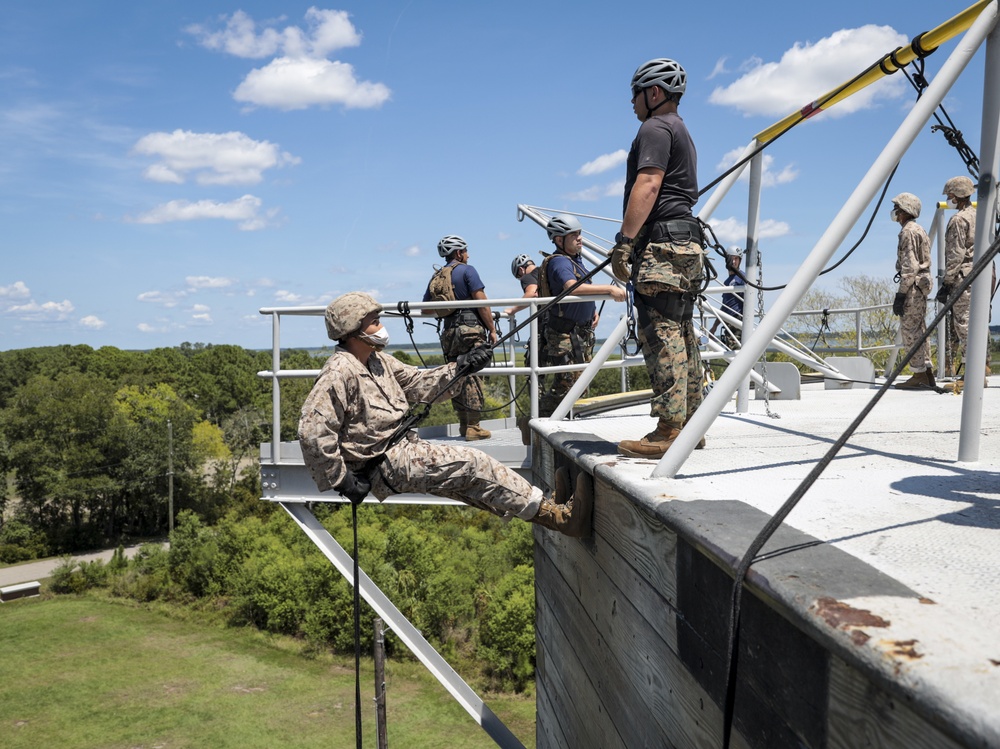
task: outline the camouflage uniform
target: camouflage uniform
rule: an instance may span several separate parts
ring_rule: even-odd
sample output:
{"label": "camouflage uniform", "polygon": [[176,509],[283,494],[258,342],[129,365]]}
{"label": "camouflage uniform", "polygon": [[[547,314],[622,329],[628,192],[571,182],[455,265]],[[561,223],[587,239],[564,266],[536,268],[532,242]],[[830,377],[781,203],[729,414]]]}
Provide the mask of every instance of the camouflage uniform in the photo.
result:
{"label": "camouflage uniform", "polygon": [[[577,325],[573,331],[566,333],[558,332],[551,327],[546,328],[544,342],[544,351],[541,356],[544,366],[557,366],[588,362],[592,359],[595,335],[591,326]],[[553,373],[546,375],[546,387],[539,402],[539,416],[549,417],[580,377],[581,371]]]}
{"label": "camouflage uniform", "polygon": [[[670,319],[652,307],[644,305],[637,297],[636,304],[639,321],[638,335],[654,395],[651,401],[651,415],[662,419],[680,429],[703,401],[702,380],[703,374],[698,341],[691,317],[680,323]],[[635,250],[632,270],[636,293],[652,297],[662,292],[697,292],[692,282],[703,275],[703,251],[701,245],[694,241],[648,243],[644,249],[641,240]]]}
{"label": "camouflage uniform", "polygon": [[[340,346],[325,365],[303,407],[299,424],[299,437],[304,461],[320,491],[328,491],[341,484],[348,469],[361,473],[369,460],[385,453],[386,458],[372,477],[372,492],[380,501],[391,495],[404,492],[427,493],[452,498],[505,517],[533,518],[537,515],[543,492],[500,463],[478,450],[461,446],[432,445],[412,433],[388,450],[387,444],[410,404],[429,399],[455,375],[453,364],[426,370],[407,365],[384,353],[373,353],[366,366]],[[444,391],[438,400],[454,395],[452,391]]]}
{"label": "camouflage uniform", "polygon": [[[927,297],[932,285],[930,270],[930,240],[925,231],[915,220],[910,220],[901,228],[898,239],[896,270],[900,277],[898,292],[906,295],[903,313],[900,322],[900,330],[905,348],[909,350],[913,343],[926,332],[926,311]],[[915,373],[924,372],[930,361],[930,346],[925,339],[908,363]]]}
{"label": "camouflage uniform", "polygon": [[[945,252],[945,270],[943,283],[953,288],[959,284],[971,271],[973,264],[976,218],[976,208],[970,205],[956,213],[950,220],[946,229]],[[965,290],[952,307],[952,331],[964,351],[967,339],[971,288]]]}
{"label": "camouflage uniform", "polygon": [[[443,354],[447,362],[455,362],[461,354],[467,353],[476,347],[487,343],[487,331],[481,324],[459,324],[442,331],[440,337]],[[465,378],[455,391],[452,402],[456,414],[471,412],[477,423],[484,406],[483,387],[483,379],[474,375]],[[476,316],[475,309],[460,313],[466,320]]]}

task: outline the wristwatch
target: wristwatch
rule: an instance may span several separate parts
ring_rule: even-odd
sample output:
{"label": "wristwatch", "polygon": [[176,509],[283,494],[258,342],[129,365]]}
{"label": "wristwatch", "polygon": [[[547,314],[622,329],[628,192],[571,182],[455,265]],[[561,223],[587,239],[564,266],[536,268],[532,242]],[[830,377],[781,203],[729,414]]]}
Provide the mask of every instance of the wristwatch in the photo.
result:
{"label": "wristwatch", "polygon": [[616,244],[631,244],[634,242],[634,238],[626,236],[620,231],[616,233],[615,240]]}

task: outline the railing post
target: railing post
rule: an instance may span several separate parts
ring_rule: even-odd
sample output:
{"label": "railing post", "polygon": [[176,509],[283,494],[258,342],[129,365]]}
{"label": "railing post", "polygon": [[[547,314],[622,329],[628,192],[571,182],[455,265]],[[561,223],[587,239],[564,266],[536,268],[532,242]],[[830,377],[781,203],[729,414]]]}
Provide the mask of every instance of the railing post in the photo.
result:
{"label": "railing post", "polygon": [[[987,39],[984,84],[982,128],[974,261],[980,260],[993,240],[997,202],[997,181],[1000,168],[1000,150],[997,143],[1000,138],[1000,93],[997,89],[1000,84],[1000,33],[994,25]],[[968,330],[965,355],[965,386],[962,399],[962,413],[958,460],[962,462],[978,462],[981,435],[983,392],[988,343],[991,294],[992,290],[991,273],[987,268],[972,284]],[[997,12],[996,4],[991,4],[991,10],[984,10],[981,18],[991,13],[995,24]]]}
{"label": "railing post", "polygon": [[272,316],[272,435],[271,458],[273,464],[280,463],[281,418],[280,399],[280,381],[279,377],[280,367],[280,313],[273,311]]}

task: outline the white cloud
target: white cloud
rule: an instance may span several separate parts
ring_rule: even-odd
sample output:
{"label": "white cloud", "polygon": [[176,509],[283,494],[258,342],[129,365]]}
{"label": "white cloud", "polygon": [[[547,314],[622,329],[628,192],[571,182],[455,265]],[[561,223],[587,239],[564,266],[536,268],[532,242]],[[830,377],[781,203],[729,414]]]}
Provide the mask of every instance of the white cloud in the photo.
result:
{"label": "white cloud", "polygon": [[199,24],[189,26],[186,30],[198,39],[199,44],[209,49],[224,52],[238,57],[259,59],[282,53],[293,56],[323,57],[339,49],[359,46],[362,37],[350,22],[348,13],[344,11],[323,10],[312,7],[306,12],[307,32],[293,25],[279,30],[268,24],[258,32],[256,22],[247,14],[240,9],[228,17],[224,15],[219,18],[227,23],[223,30],[213,32]]}
{"label": "white cloud", "polygon": [[271,21],[259,30],[255,21],[242,10],[221,18],[227,24],[222,31],[212,31],[201,25],[189,26],[187,31],[196,37],[202,46],[244,58],[259,59],[272,57],[271,62],[250,72],[234,91],[234,99],[252,106],[267,106],[287,111],[315,106],[343,105],[347,108],[376,108],[389,99],[391,91],[384,84],[358,80],[350,64],[328,59],[330,54],[340,49],[359,46],[362,38],[345,11],[311,8],[306,13],[306,29],[290,25],[279,31]]}
{"label": "white cloud", "polygon": [[30,297],[30,289],[21,281],[17,281],[9,286],[0,287],[0,299],[22,299]]}
{"label": "white cloud", "polygon": [[233,94],[234,100],[254,105],[273,107],[284,111],[302,109],[315,105],[326,106],[341,104],[348,108],[372,108],[381,106],[390,96],[390,90],[383,84],[357,80],[352,65],[338,61],[283,57],[273,60],[264,67],[252,70],[240,84]]}
{"label": "white cloud", "polygon": [[728,58],[724,56],[718,59],[715,64],[713,70],[707,79],[711,80],[720,75],[728,73],[729,71],[726,66]]}
{"label": "white cloud", "polygon": [[226,288],[235,284],[236,280],[231,278],[223,277],[193,276],[189,276],[185,277],[186,284],[193,289],[213,289]]}
{"label": "white cloud", "polygon": [[33,300],[24,304],[10,306],[5,310],[5,314],[15,317],[23,321],[34,322],[42,322],[63,321],[67,319],[69,314],[75,310],[74,306],[68,299],[61,302],[46,302],[39,304]]}
{"label": "white cloud", "polygon": [[133,148],[133,153],[162,159],[144,170],[144,176],[151,181],[180,184],[192,173],[197,183],[203,185],[222,185],[255,184],[262,180],[264,170],[298,164],[301,160],[268,141],[255,141],[242,132],[210,133],[197,133],[178,129],[171,132],[155,132],[142,137]]}
{"label": "white cloud", "polygon": [[627,150],[621,149],[612,153],[599,156],[595,159],[582,165],[577,172],[578,175],[585,176],[590,176],[608,171],[617,167],[626,162],[628,154]]}
{"label": "white cloud", "polygon": [[154,326],[147,323],[140,323],[136,326],[138,330],[143,333],[165,333],[170,332],[171,326],[166,324],[158,326]]}
{"label": "white cloud", "polygon": [[[795,180],[799,174],[798,170],[791,164],[786,165],[777,173],[773,172],[774,157],[769,154],[764,154],[761,162],[762,168],[761,181],[762,187],[771,187],[781,184],[785,184]],[[716,168],[721,171],[725,171],[736,163],[745,150],[738,148],[726,153]],[[741,174],[739,180],[745,182],[749,180],[750,169],[746,167]]]}
{"label": "white cloud", "polygon": [[[732,217],[718,220],[712,218],[709,222],[718,240],[724,245],[728,246],[736,244],[741,246],[745,243],[747,235],[747,226],[745,221]],[[758,239],[774,238],[784,236],[790,233],[790,226],[785,222],[768,219],[760,222],[758,230]]]}
{"label": "white cloud", "polygon": [[419,256],[421,251],[419,245],[414,244],[404,249],[403,254],[408,257],[414,257]]}
{"label": "white cloud", "polygon": [[[783,54],[779,62],[749,61],[746,65],[747,72],[728,86],[716,88],[710,96],[710,102],[738,109],[746,115],[786,115],[801,108],[816,98],[838,87],[893,49],[907,44],[908,38],[888,26],[867,25],[856,29],[843,29],[815,43],[797,43]],[[878,99],[895,99],[903,95],[907,83],[900,75],[884,79],[866,87],[828,110],[837,117],[874,106]]]}
{"label": "white cloud", "polygon": [[106,322],[93,315],[88,315],[79,320],[80,325],[86,328],[94,330],[98,330],[102,329],[106,326]]}
{"label": "white cloud", "polygon": [[593,202],[605,197],[611,197],[622,198],[624,191],[625,180],[621,179],[603,186],[598,185],[576,192],[562,196],[566,201],[572,201]]}
{"label": "white cloud", "polygon": [[149,291],[138,294],[137,301],[157,304],[169,308],[177,306],[179,299],[186,296],[186,292]]}
{"label": "white cloud", "polygon": [[238,199],[224,203],[208,200],[193,202],[186,200],[174,200],[156,207],[130,220],[142,224],[157,224],[173,222],[212,219],[221,219],[239,222],[239,229],[250,231],[264,228],[276,216],[277,210],[268,211],[264,216],[258,215],[263,201],[252,195],[245,195]]}

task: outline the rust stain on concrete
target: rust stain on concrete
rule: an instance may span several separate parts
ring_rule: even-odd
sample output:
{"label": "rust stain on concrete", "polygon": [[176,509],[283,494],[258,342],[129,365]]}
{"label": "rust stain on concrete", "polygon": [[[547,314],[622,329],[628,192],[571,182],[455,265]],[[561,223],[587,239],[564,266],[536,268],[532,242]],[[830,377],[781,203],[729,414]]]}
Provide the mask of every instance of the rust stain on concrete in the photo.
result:
{"label": "rust stain on concrete", "polygon": [[823,597],[816,600],[814,607],[817,614],[826,621],[828,625],[834,628],[843,629],[854,627],[888,627],[891,622],[871,613],[867,610],[854,608],[847,604],[830,597]]}
{"label": "rust stain on concrete", "polygon": [[921,659],[924,655],[916,651],[915,646],[918,641],[914,639],[902,641],[882,641],[882,644],[886,646],[890,654],[902,658],[906,658],[912,660]]}

